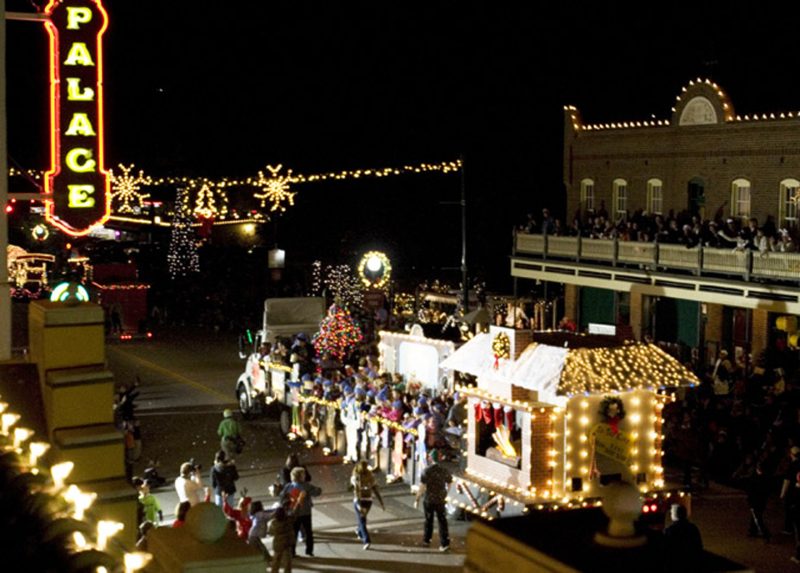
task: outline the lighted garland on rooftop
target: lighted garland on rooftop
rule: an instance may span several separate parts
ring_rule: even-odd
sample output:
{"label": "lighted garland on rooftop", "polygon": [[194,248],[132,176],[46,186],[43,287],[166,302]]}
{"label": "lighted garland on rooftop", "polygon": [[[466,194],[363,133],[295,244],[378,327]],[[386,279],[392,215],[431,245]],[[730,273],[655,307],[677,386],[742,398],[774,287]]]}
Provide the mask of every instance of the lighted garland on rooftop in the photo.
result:
{"label": "lighted garland on rooftop", "polygon": [[600,393],[621,392],[641,388],[676,387],[686,383],[700,384],[696,376],[654,344],[629,344],[624,346],[609,348],[580,348],[570,350],[565,360],[558,389],[559,394],[570,396],[583,393],[596,394]]}

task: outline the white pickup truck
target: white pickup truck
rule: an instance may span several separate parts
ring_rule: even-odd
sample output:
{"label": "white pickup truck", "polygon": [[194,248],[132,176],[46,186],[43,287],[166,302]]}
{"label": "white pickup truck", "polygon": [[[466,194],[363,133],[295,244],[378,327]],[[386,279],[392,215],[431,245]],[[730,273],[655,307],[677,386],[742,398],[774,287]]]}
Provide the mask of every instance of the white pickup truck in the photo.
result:
{"label": "white pickup truck", "polygon": [[239,342],[240,357],[247,360],[244,371],[238,378],[236,385],[236,395],[240,410],[245,416],[263,411],[268,404],[278,404],[281,408],[281,425],[286,425],[288,430],[291,418],[289,412],[291,396],[288,387],[289,380],[297,380],[298,374],[297,367],[293,368],[270,363],[269,358],[261,355],[259,350],[263,342],[274,343],[279,337],[290,337],[304,332],[309,339],[318,332],[320,324],[326,313],[326,302],[324,297],[293,297],[265,299],[262,328],[253,336],[241,336]]}

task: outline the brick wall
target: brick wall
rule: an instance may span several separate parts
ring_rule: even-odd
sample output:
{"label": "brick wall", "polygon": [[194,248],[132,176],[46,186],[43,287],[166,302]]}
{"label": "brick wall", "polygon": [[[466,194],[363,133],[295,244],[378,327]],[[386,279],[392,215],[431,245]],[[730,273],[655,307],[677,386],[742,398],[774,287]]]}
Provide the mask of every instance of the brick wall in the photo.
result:
{"label": "brick wall", "polygon": [[[733,179],[747,178],[751,185],[751,214],[763,222],[768,214],[778,216],[780,181],[789,178],[800,179],[800,118],[774,119],[751,121],[724,121],[715,124],[678,126],[678,109],[669,126],[662,126],[591,130],[581,129],[581,119],[576,109],[565,109],[564,180],[567,191],[567,215],[569,219],[579,207],[581,179],[588,178],[594,181],[596,207],[602,199],[611,214],[613,181],[620,177],[628,182],[628,211],[646,207],[647,180],[658,177],[663,183],[663,212],[686,210],[688,203],[688,182],[694,178],[703,179],[705,191],[704,217],[711,218],[719,206],[728,201],[723,213],[727,217],[730,213],[731,187]],[[700,86],[691,89],[702,91]]]}

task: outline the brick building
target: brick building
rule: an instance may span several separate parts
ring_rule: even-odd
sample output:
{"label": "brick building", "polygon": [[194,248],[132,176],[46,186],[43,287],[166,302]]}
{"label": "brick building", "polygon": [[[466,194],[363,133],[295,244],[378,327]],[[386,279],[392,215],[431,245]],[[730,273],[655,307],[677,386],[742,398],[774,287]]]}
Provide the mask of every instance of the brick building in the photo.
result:
{"label": "brick building", "polygon": [[[584,216],[604,209],[615,222],[641,208],[646,214],[693,214],[703,219],[756,217],[761,225],[771,216],[776,226],[798,232],[796,200],[800,186],[800,112],[779,112],[748,116],[737,116],[732,101],[719,86],[708,80],[695,80],[678,95],[670,119],[587,124],[576,107],[565,106],[563,172],[568,217]],[[695,359],[711,361],[720,348],[756,355],[768,345],[779,316],[800,314],[800,253],[768,253],[643,242],[517,234],[511,263],[512,277],[564,284],[563,297],[555,306],[585,329],[591,324],[613,325],[639,340],[646,335],[681,346],[685,357],[696,348]]]}
{"label": "brick building", "polygon": [[779,226],[793,227],[797,224],[795,196],[800,185],[800,112],[774,113],[742,117],[735,114],[733,103],[721,88],[708,80],[691,82],[677,98],[670,120],[637,121],[607,124],[584,124],[576,107],[565,107],[564,180],[567,191],[567,213],[573,213],[580,208],[585,211],[596,209],[603,201],[609,214],[620,215],[641,208],[652,214],[686,210],[710,218],[723,205],[723,216],[746,218],[753,215],[763,222],[768,215],[775,216]]}

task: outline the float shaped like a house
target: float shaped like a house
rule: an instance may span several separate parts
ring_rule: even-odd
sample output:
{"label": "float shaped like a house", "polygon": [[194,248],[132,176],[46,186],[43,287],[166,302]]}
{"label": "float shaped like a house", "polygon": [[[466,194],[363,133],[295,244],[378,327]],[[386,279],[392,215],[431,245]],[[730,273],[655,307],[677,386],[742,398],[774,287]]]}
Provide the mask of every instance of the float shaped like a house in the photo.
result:
{"label": "float shaped like a house", "polygon": [[694,374],[656,345],[621,341],[613,337],[555,332],[536,332],[492,326],[489,332],[476,335],[442,363],[442,367],[477,376],[477,385],[458,387],[468,398],[466,469],[458,481],[450,501],[485,518],[522,512],[533,506],[578,507],[594,504],[602,498],[602,486],[614,480],[630,481],[651,497],[670,491],[665,483],[662,462],[662,409],[671,396],[668,390],[700,383]]}

